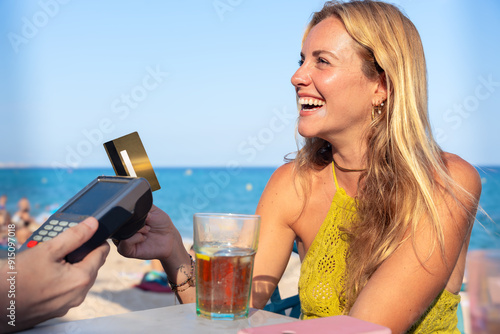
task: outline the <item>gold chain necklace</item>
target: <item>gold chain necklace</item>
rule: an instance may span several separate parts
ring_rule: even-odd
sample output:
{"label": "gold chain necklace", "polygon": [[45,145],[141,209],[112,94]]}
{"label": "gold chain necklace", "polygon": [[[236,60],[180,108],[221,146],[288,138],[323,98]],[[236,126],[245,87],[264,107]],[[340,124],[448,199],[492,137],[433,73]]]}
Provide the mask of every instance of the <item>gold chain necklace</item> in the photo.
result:
{"label": "gold chain necklace", "polygon": [[366,171],[366,167],[365,169],[349,169],[339,166],[332,157],[333,162],[334,166],[338,168],[340,171],[347,172],[362,172]]}

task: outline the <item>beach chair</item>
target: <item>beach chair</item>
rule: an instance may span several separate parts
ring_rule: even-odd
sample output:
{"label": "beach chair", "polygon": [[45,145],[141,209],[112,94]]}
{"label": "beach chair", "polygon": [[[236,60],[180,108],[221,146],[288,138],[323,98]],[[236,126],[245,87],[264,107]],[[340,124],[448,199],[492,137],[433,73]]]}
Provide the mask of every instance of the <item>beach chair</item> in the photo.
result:
{"label": "beach chair", "polygon": [[[301,309],[300,300],[298,294],[293,296],[282,299],[279,290],[278,285],[272,295],[269,302],[264,308],[264,310],[283,315],[287,315],[294,318],[300,318]],[[294,243],[293,252],[298,253],[296,243]]]}
{"label": "beach chair", "polygon": [[[300,300],[298,294],[281,300],[281,298],[278,286],[273,293],[270,299],[270,303],[267,304],[264,308],[264,310],[279,314],[286,315],[295,318],[299,318],[301,313]],[[286,312],[289,308],[290,310],[289,314]]]}

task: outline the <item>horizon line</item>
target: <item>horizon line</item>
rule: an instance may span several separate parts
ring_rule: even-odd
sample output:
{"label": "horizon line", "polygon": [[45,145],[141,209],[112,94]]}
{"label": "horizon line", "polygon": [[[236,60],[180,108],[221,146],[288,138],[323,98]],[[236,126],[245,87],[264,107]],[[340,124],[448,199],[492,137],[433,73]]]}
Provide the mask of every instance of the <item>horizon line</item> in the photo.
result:
{"label": "horizon line", "polygon": [[[74,166],[76,167],[69,166],[57,167],[41,164],[10,164],[0,163],[0,169],[65,169],[69,170],[88,169],[113,169],[113,166],[94,165],[96,166]],[[240,165],[236,166],[218,165],[210,165],[161,165],[153,167],[155,168],[175,168],[184,169],[207,168],[276,168],[281,165]]]}

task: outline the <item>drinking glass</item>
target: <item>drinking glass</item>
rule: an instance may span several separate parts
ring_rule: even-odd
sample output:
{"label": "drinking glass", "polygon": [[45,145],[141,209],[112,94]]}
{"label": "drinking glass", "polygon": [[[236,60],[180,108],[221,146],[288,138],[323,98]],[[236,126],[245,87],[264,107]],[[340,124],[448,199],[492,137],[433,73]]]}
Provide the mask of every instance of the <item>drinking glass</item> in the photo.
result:
{"label": "drinking glass", "polygon": [[211,319],[219,319],[234,320],[248,317],[254,259],[257,249],[260,224],[260,216],[252,215],[215,213],[196,213],[193,220],[194,228],[194,250],[196,254],[196,309],[199,316]]}

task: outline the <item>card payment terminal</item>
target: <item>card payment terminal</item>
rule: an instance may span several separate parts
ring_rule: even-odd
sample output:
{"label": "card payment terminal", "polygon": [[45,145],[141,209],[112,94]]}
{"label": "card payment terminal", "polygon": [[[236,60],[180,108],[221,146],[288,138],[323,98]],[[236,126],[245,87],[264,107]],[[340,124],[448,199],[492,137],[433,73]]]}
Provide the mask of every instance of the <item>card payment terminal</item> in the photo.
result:
{"label": "card payment terminal", "polygon": [[79,223],[89,216],[95,217],[99,222],[98,229],[91,239],[74,251],[66,256],[66,260],[71,263],[79,262],[91,251],[110,238],[121,240],[129,238],[144,226],[145,219],[152,206],[153,201],[151,188],[147,180],[141,177],[111,176],[99,176],[80,191],[51,216],[30,237],[22,246],[20,250],[31,248],[42,242],[50,240],[65,230]]}

